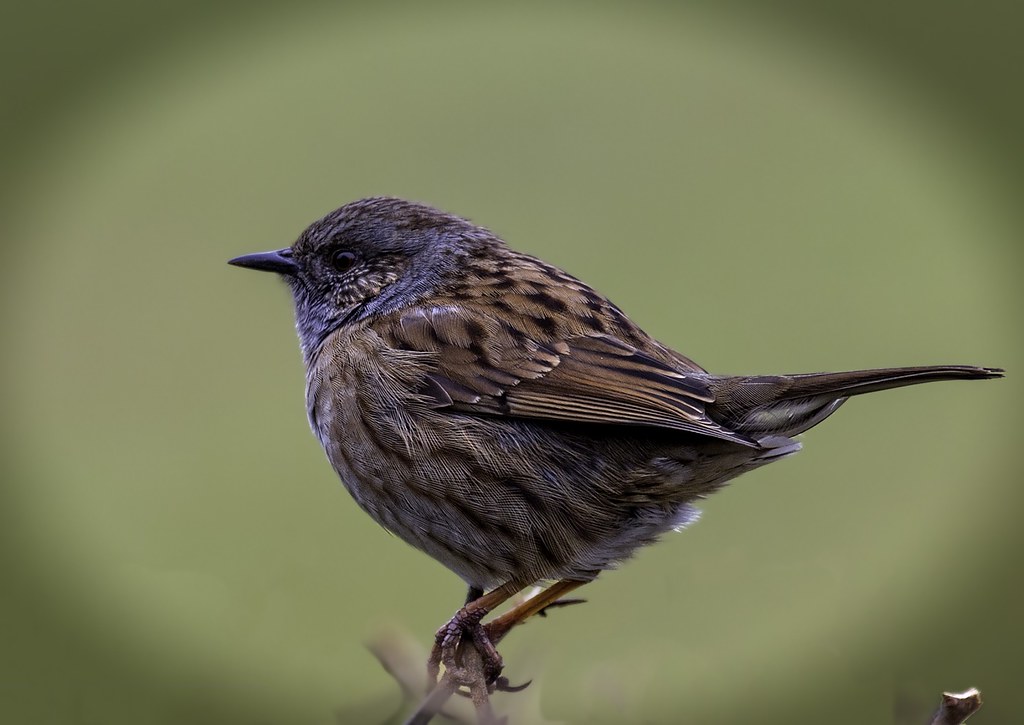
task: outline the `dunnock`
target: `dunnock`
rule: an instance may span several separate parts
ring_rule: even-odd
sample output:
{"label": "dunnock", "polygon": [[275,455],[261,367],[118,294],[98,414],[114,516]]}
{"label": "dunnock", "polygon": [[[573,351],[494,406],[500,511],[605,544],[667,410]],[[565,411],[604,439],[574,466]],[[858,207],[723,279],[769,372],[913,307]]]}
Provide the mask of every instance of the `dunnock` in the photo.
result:
{"label": "dunnock", "polygon": [[[796,436],[827,418],[850,396],[929,381],[1001,377],[1002,370],[967,366],[920,367],[778,376],[716,376],[648,336],[611,302],[579,280],[536,258],[513,250],[490,231],[434,208],[394,198],[371,198],[349,203],[312,224],[290,248],[235,258],[230,264],[279,273],[291,287],[305,368],[308,418],[330,461],[357,503],[380,524],[450,568],[469,585],[467,603],[439,633],[430,665],[435,677],[441,662],[454,669],[459,638],[470,636],[485,659],[489,682],[502,684],[500,659],[493,645],[508,629],[672,530],[694,520],[692,503],[739,475],[798,451]],[[517,592],[543,579],[557,583],[485,626],[481,617]]]}

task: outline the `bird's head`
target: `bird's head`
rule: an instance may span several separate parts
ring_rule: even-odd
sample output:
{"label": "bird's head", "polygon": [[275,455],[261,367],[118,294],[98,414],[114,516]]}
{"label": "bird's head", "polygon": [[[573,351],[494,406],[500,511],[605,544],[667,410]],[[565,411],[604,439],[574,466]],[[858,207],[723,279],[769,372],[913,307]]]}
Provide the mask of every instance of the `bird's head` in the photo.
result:
{"label": "bird's head", "polygon": [[247,255],[230,260],[231,265],[277,273],[288,282],[296,305],[296,324],[305,356],[313,355],[330,332],[344,325],[353,324],[418,302],[440,290],[475,253],[502,244],[494,235],[466,220],[422,204],[389,197],[375,197],[348,203],[310,225],[289,248]]}

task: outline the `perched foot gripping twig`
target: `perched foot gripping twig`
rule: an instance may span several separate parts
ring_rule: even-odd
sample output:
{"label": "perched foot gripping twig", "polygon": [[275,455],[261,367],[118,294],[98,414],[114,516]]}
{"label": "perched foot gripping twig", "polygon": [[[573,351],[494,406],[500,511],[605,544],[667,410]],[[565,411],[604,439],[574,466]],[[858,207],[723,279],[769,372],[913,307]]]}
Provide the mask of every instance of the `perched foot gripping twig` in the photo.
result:
{"label": "perched foot gripping twig", "polygon": [[[549,608],[577,603],[582,600],[562,600],[563,596],[585,582],[562,580],[520,603],[504,614],[485,624],[480,621],[496,607],[510,598],[522,588],[512,584],[504,585],[468,603],[437,633],[428,664],[428,680],[435,685],[407,721],[406,725],[424,725],[437,714],[452,695],[459,691],[468,695],[476,707],[478,723],[490,725],[499,723],[490,704],[489,695],[495,691],[517,692],[531,683],[513,687],[501,674],[503,663],[496,646],[513,628],[535,615],[545,613]],[[438,681],[442,664],[445,671]]]}

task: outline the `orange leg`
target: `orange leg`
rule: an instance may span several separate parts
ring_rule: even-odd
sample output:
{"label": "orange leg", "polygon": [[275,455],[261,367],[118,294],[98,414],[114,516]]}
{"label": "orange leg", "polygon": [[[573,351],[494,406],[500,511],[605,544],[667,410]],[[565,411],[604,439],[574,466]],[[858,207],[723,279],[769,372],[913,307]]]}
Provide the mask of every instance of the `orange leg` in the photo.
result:
{"label": "orange leg", "polygon": [[[525,622],[529,618],[557,604],[561,597],[586,583],[585,581],[571,580],[561,580],[516,606],[512,609],[483,626],[489,637],[490,643],[496,644],[514,627]],[[580,600],[570,600],[574,603]]]}

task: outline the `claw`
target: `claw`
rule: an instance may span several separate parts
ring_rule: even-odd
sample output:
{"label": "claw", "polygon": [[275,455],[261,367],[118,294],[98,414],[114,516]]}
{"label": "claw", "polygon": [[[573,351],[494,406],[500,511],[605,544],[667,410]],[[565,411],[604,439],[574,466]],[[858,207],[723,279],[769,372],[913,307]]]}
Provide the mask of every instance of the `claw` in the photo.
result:
{"label": "claw", "polygon": [[[489,692],[498,692],[515,693],[523,691],[533,683],[531,679],[522,684],[513,686],[507,678],[503,676],[499,676],[495,680],[488,688]],[[466,690],[460,688],[454,693],[468,699],[472,699],[472,693]]]}
{"label": "claw", "polygon": [[536,614],[541,617],[546,617],[549,609],[559,608],[572,605],[585,603],[588,600],[580,598],[568,598],[557,600],[547,605]]}
{"label": "claw", "polygon": [[493,688],[495,691],[512,693],[523,691],[533,683],[531,679],[520,685],[512,686],[507,678],[500,675],[493,684]]}
{"label": "claw", "polygon": [[439,649],[436,654],[433,649],[427,663],[427,670],[428,680],[427,689],[428,693],[433,690],[437,683],[440,675],[440,667],[441,661]]}

